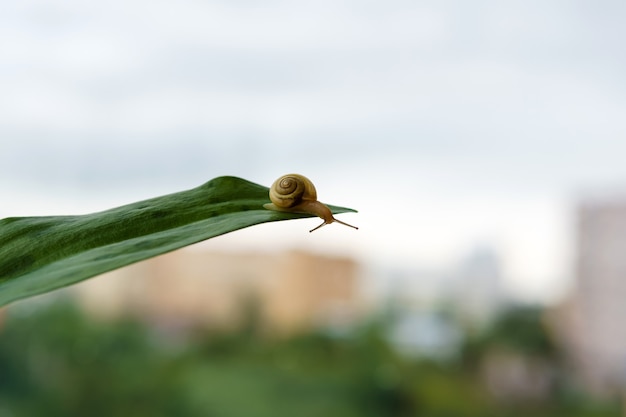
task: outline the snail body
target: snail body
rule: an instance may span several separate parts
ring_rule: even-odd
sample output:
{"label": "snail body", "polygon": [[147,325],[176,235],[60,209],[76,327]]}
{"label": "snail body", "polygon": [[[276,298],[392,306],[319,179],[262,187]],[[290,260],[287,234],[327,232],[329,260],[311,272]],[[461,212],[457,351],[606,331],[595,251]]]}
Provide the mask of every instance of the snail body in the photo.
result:
{"label": "snail body", "polygon": [[312,182],[307,178],[302,175],[296,174],[288,174],[279,178],[272,184],[269,194],[272,203],[264,204],[265,208],[270,210],[295,213],[313,214],[323,219],[325,222],[309,231],[311,232],[316,230],[327,224],[335,222],[357,229],[357,227],[350,225],[339,220],[334,217],[330,209],[324,204],[317,200],[317,192]]}

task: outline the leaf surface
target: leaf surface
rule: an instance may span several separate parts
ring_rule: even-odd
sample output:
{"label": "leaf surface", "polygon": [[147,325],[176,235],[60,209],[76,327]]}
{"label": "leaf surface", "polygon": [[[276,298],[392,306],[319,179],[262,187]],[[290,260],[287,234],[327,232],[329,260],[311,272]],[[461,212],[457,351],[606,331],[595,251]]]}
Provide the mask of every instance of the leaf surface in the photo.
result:
{"label": "leaf surface", "polygon": [[[178,249],[223,234],[261,223],[308,217],[312,215],[269,211],[262,206],[269,201],[268,188],[237,177],[224,176],[216,178],[196,188],[126,205],[97,213],[73,216],[15,217],[0,220],[0,306],[19,299],[51,291],[124,266]],[[352,209],[328,205],[334,213],[356,212]]]}

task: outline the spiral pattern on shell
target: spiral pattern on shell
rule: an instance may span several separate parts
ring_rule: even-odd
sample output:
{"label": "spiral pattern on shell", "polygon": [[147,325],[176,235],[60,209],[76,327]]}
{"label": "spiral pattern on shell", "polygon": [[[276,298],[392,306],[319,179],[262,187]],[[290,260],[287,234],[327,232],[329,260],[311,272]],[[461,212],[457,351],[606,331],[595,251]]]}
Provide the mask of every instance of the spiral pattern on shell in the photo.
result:
{"label": "spiral pattern on shell", "polygon": [[292,207],[300,203],[303,199],[312,200],[316,200],[317,198],[315,187],[309,179],[299,174],[288,174],[277,179],[272,185],[270,189],[270,199],[276,206],[284,208]]}

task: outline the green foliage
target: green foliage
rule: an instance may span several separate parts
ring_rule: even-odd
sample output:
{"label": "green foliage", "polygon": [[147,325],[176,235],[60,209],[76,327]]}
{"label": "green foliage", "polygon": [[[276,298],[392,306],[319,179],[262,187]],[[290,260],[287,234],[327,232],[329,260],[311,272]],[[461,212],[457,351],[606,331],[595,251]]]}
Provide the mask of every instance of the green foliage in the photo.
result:
{"label": "green foliage", "polygon": [[80,415],[99,416],[149,415],[154,416],[187,415],[187,406],[182,398],[183,393],[167,380],[170,369],[164,362],[164,354],[153,349],[145,328],[135,323],[124,321],[109,325],[86,321],[72,306],[60,304],[17,320],[10,320],[0,340],[0,416],[4,407],[9,415],[46,416]]}
{"label": "green foliage", "polygon": [[51,307],[30,311],[28,303],[9,308],[5,328],[0,330],[0,415],[63,417],[68,416],[154,416],[285,417],[289,416],[386,417],[453,417],[592,416],[599,417],[616,415],[617,408],[606,404],[591,407],[579,395],[577,404],[564,403],[557,397],[534,408],[498,405],[491,401],[476,374],[450,364],[437,364],[398,356],[383,336],[386,329],[378,325],[363,326],[348,337],[339,338],[316,332],[278,340],[263,338],[246,323],[235,332],[213,333],[199,329],[186,334],[184,339],[167,328],[146,327],[134,321],[100,322],[86,319],[70,306],[55,302]]}
{"label": "green foliage", "polygon": [[556,349],[549,331],[544,322],[542,309],[538,307],[528,306],[511,307],[500,314],[493,323],[467,343],[465,347],[465,354],[470,356],[473,361],[475,353],[485,352],[489,348],[502,348],[525,355],[548,357],[555,355]]}
{"label": "green foliage", "polygon": [[[312,216],[305,214],[296,214],[265,210],[262,205],[269,202],[268,188],[236,177],[219,177],[193,189],[130,204],[98,213],[74,216],[8,218],[0,220],[0,306],[22,298],[46,292],[69,285],[117,268],[230,232],[261,223]],[[347,208],[329,206],[334,213],[355,211]]]}
{"label": "green foliage", "polygon": [[512,308],[502,313],[495,322],[492,327],[486,338],[485,342],[491,344],[500,344],[523,353],[537,355],[549,356],[554,352],[555,348],[545,325],[543,317],[543,310],[537,307],[522,307],[518,308]]}

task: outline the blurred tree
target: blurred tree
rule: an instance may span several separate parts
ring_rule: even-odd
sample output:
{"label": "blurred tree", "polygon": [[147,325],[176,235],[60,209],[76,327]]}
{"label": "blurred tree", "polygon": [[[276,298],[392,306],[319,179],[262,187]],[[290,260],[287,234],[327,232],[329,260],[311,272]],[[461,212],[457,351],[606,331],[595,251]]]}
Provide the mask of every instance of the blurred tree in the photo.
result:
{"label": "blurred tree", "polygon": [[[175,344],[170,339],[180,335],[127,319],[114,322],[100,322],[88,319],[69,304],[57,303],[47,307],[31,309],[32,304],[25,303],[11,308],[0,336],[0,416],[168,416],[279,417],[288,416],[387,417],[422,416],[431,417],[526,416],[529,412],[491,401],[473,370],[450,363],[434,363],[400,356],[387,341],[385,321],[374,322],[339,337],[321,332],[308,333],[286,338],[270,338],[255,331],[253,308],[238,330],[211,332],[198,328]],[[550,352],[542,338],[530,330],[533,316],[526,313],[505,317],[490,335],[483,338],[483,348],[499,341],[522,346],[532,352]],[[533,416],[615,416],[616,408],[605,404],[592,408],[579,397],[576,402],[559,402],[561,397],[556,397],[532,411]]]}
{"label": "blurred tree", "polygon": [[133,322],[100,323],[86,320],[71,304],[60,303],[48,308],[33,311],[22,317],[10,317],[0,339],[0,403],[17,415],[39,415],[54,416],[85,415],[94,416],[149,415],[153,416],[188,415],[178,396],[176,388],[168,377],[168,366],[164,366],[163,357],[151,349],[146,329]]}

